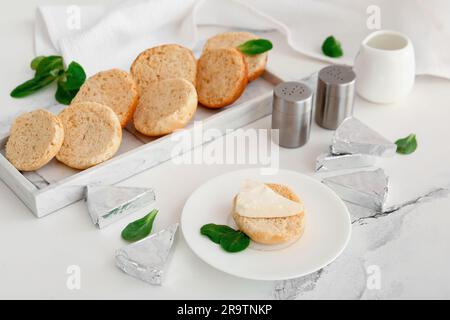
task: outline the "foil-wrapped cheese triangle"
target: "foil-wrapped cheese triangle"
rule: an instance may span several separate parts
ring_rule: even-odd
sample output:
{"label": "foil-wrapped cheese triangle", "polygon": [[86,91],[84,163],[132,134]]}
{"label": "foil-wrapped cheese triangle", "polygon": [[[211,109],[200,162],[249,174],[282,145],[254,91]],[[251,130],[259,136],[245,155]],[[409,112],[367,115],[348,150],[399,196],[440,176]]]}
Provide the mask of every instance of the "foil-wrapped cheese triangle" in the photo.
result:
{"label": "foil-wrapped cheese triangle", "polygon": [[372,156],[363,154],[342,154],[336,155],[325,153],[318,156],[316,160],[316,172],[338,170],[351,169],[372,166],[376,163],[376,158]]}
{"label": "foil-wrapped cheese triangle", "polygon": [[174,224],[169,227],[161,231],[135,243],[129,245],[117,251],[115,256],[116,264],[121,270],[130,275],[141,280],[153,285],[161,285],[163,281],[164,272],[178,227],[178,224]]}
{"label": "foil-wrapped cheese triangle", "polygon": [[89,213],[94,224],[100,229],[120,219],[129,214],[137,211],[155,201],[155,194],[152,189],[146,188],[111,186],[101,186],[96,185],[92,186],[87,186],[86,193],[86,199]]}
{"label": "foil-wrapped cheese triangle", "polygon": [[385,203],[388,191],[388,178],[383,169],[379,169],[372,171],[360,171],[342,175],[329,177],[323,179],[323,182],[332,189],[344,200],[352,203],[361,206],[371,209],[377,212],[383,212],[384,203]]}
{"label": "foil-wrapped cheese triangle", "polygon": [[363,154],[377,156],[392,157],[396,152],[397,146],[369,127],[354,117],[350,117],[343,121],[341,125],[337,129],[334,134],[331,148],[332,154]]}

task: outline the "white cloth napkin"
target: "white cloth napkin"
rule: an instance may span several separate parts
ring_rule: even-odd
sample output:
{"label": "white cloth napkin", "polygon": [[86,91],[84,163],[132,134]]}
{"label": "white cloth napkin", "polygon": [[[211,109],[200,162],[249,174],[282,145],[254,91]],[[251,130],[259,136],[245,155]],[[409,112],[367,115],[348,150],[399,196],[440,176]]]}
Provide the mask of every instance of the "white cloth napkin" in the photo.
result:
{"label": "white cloth napkin", "polygon": [[[215,25],[240,29],[260,31],[275,29],[285,35],[288,43],[294,50],[317,59],[338,63],[352,64],[360,43],[373,30],[369,30],[366,23],[369,16],[366,9],[373,4],[380,8],[381,28],[402,31],[410,37],[415,47],[416,55],[417,74],[426,74],[450,78],[450,58],[448,41],[450,40],[450,2],[442,0],[359,0],[248,0],[244,1],[232,0],[130,0],[117,2],[113,5],[80,7],[70,6],[43,6],[38,8],[36,22],[35,43],[36,55],[58,53],[63,55],[66,61],[76,60],[83,65],[89,74],[114,67],[128,69],[131,63],[138,53],[147,48],[164,43],[177,43],[193,48],[197,42],[197,27],[204,25]],[[328,35],[333,35],[341,41],[344,51],[344,56],[338,59],[331,59],[321,54],[321,44]],[[80,29],[75,22],[78,11],[80,15]]]}

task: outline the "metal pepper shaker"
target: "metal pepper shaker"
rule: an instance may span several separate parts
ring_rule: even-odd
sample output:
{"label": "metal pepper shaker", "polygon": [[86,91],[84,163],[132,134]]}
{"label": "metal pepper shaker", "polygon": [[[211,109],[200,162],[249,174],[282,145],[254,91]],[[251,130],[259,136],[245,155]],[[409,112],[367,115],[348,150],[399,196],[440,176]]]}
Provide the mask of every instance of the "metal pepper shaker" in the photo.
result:
{"label": "metal pepper shaker", "polygon": [[356,76],[351,67],[340,65],[331,65],[319,70],[316,94],[315,120],[318,125],[324,128],[333,130],[337,128],[345,118],[352,116],[355,91],[355,86]]}
{"label": "metal pepper shaker", "polygon": [[279,145],[288,148],[295,148],[300,147],[308,142],[310,133],[312,116],[312,110],[313,92],[308,86],[302,83],[293,81],[289,82],[283,82],[277,85],[274,90],[273,100],[272,121],[272,129],[279,129]]}

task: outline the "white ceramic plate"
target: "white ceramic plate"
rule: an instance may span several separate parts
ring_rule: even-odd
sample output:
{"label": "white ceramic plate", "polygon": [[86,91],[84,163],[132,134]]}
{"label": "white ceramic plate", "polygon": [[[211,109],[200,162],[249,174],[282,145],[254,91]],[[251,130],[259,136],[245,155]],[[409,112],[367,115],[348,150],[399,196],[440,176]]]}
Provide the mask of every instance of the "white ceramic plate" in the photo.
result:
{"label": "white ceramic plate", "polygon": [[[195,253],[199,257],[210,265],[222,271],[239,277],[258,280],[276,280],[289,279],[306,275],[322,268],[330,263],[338,257],[347,245],[351,232],[351,220],[347,209],[345,205],[336,194],[323,184],[305,175],[293,171],[279,170],[276,175],[261,175],[260,169],[246,169],[232,172],[213,178],[198,188],[187,201],[182,212],[181,222],[182,232],[189,246]],[[229,217],[233,197],[238,193],[241,183],[246,179],[284,184],[289,187],[303,200],[306,212],[305,229],[303,236],[297,241],[287,247],[275,250],[261,250],[261,246],[251,246],[240,253],[227,253],[219,246],[200,234],[200,228],[205,224],[211,223],[231,225]]]}

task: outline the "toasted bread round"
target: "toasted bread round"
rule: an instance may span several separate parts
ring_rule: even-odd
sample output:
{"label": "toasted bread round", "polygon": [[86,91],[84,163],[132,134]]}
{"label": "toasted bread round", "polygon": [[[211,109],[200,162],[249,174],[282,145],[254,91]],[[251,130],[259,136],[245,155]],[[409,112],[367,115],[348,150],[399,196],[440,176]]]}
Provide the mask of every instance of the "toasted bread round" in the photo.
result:
{"label": "toasted bread round", "polygon": [[144,51],[136,58],[131,67],[131,73],[138,85],[139,89],[144,88],[153,81],[176,78],[183,78],[195,85],[196,75],[196,60],[191,50],[176,44],[169,44],[151,48]]}
{"label": "toasted bread round", "polygon": [[[259,38],[255,35],[247,32],[224,32],[226,33],[219,34],[209,39],[206,43],[203,50],[205,51],[208,50],[222,48],[235,48],[244,43],[250,40],[257,39]],[[264,71],[267,62],[268,54],[266,51],[265,53],[249,56],[251,55],[244,55],[244,58],[247,64],[248,70],[248,77],[249,81],[252,81],[259,77]]]}
{"label": "toasted bread round", "polygon": [[138,101],[138,95],[137,86],[131,75],[124,71],[117,69],[113,69],[100,72],[91,77],[84,83],[75,97],[72,101],[72,103],[84,102],[96,102],[110,107],[117,115],[122,127],[125,127],[134,114]]}
{"label": "toasted bread round", "polygon": [[187,125],[195,113],[198,103],[196,90],[192,83],[182,78],[176,79],[169,79],[158,81],[148,85],[142,92],[138,106],[134,115],[134,125],[136,129],[144,135],[153,136],[160,136],[170,133]]}
{"label": "toasted bread round", "polygon": [[223,48],[205,51],[197,62],[197,89],[199,101],[203,106],[214,108],[220,108],[229,105],[238,99],[243,92],[248,82],[247,73],[247,67],[242,54],[237,49],[231,48]]}
{"label": "toasted bread round", "polygon": [[14,167],[21,171],[33,171],[38,169],[46,164],[57,154],[60,149],[64,139],[64,130],[61,121],[54,115],[46,110],[40,109],[34,111],[25,113],[19,116],[14,122],[12,126],[9,138],[6,145],[6,158],[12,163]]}
{"label": "toasted bread round", "polygon": [[60,113],[59,117],[63,124],[65,132],[65,136],[63,144],[59,152],[56,156],[57,160],[75,169],[85,169],[110,159],[118,151],[122,138],[122,129],[118,118],[112,109],[107,106],[93,102],[79,102],[71,105]]}
{"label": "toasted bread round", "polygon": [[[264,244],[278,244],[285,243],[296,240],[302,236],[304,229],[304,211],[292,216],[275,218],[251,218],[242,216],[235,212],[235,199],[233,205],[232,215],[239,229],[250,237],[253,241]],[[287,187],[279,184],[267,184],[271,189],[286,198],[296,202],[302,202],[295,193]]]}

